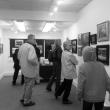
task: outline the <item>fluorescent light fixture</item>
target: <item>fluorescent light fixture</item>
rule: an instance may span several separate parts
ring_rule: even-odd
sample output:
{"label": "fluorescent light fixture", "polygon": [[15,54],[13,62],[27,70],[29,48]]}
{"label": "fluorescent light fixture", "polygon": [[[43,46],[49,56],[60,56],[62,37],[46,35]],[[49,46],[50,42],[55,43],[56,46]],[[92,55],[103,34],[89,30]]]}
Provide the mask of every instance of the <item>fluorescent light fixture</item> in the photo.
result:
{"label": "fluorescent light fixture", "polygon": [[52,12],[48,15],[53,16],[55,14]]}
{"label": "fluorescent light fixture", "polygon": [[56,12],[58,11],[58,7],[54,7],[53,11]]}
{"label": "fluorescent light fixture", "polygon": [[15,26],[16,26],[19,31],[24,32],[26,31],[25,24],[24,22],[20,22],[14,21]]}
{"label": "fluorescent light fixture", "polygon": [[51,23],[46,23],[46,24],[43,29],[42,32],[48,32],[54,27],[56,23],[54,22],[49,22]]}
{"label": "fluorescent light fixture", "polygon": [[61,5],[64,1],[65,0],[59,0],[58,2],[57,0],[57,5]]}

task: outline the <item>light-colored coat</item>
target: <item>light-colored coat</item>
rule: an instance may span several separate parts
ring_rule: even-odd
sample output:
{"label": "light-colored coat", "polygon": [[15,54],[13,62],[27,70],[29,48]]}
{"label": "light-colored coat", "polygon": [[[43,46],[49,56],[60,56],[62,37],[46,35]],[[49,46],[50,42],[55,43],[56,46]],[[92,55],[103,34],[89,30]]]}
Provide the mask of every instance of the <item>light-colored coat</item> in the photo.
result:
{"label": "light-colored coat", "polygon": [[77,66],[78,62],[75,56],[70,52],[66,50],[62,52],[61,65],[62,65],[61,72],[62,80],[63,78],[68,79],[72,79],[77,77],[76,68],[76,64]]}
{"label": "light-colored coat", "polygon": [[34,48],[31,44],[27,43],[25,43],[19,48],[18,57],[20,61],[21,71],[25,77],[33,78],[36,77],[36,73],[38,72],[37,68],[38,64],[38,59]]}

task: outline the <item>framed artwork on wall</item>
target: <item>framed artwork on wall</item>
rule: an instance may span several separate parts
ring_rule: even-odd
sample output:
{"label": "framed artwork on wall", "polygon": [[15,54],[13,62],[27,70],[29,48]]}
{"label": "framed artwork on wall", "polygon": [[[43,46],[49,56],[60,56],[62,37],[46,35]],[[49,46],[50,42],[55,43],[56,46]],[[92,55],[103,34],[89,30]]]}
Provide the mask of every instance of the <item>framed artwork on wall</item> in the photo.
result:
{"label": "framed artwork on wall", "polygon": [[109,65],[109,45],[98,45],[97,44],[96,49],[97,60],[100,61],[106,65]]}
{"label": "framed artwork on wall", "polygon": [[83,47],[81,46],[80,45],[77,49],[78,56],[82,56],[82,51]]}
{"label": "framed artwork on wall", "polygon": [[72,53],[77,53],[77,39],[73,39],[75,40],[71,40],[72,46]]}
{"label": "framed artwork on wall", "polygon": [[90,44],[92,45],[97,44],[97,34],[94,34],[90,35]]}
{"label": "framed artwork on wall", "polygon": [[81,40],[82,44],[83,47],[91,45],[90,44],[90,32],[85,32],[87,33],[83,33],[81,36]]}
{"label": "framed artwork on wall", "polygon": [[99,24],[97,24],[97,38],[98,42],[107,41],[109,41],[109,33],[110,35],[109,30],[109,25],[110,21],[106,21],[104,22],[103,22]]}
{"label": "framed artwork on wall", "polygon": [[24,40],[17,40],[19,39],[15,40],[15,47],[20,47],[24,42]]}
{"label": "framed artwork on wall", "polygon": [[0,54],[4,53],[3,52],[3,45],[4,44],[0,43]]}
{"label": "framed artwork on wall", "polygon": [[77,43],[78,45],[82,45],[81,38],[81,34],[78,34],[78,38]]}

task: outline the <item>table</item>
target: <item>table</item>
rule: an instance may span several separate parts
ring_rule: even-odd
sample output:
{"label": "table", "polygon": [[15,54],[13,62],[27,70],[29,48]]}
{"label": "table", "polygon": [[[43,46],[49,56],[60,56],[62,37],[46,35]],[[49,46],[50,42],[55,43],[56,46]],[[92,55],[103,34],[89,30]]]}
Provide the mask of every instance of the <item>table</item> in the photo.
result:
{"label": "table", "polygon": [[53,72],[53,65],[46,64],[44,65],[40,65],[40,70],[39,71],[40,77],[44,80],[49,80],[49,79],[51,76]]}

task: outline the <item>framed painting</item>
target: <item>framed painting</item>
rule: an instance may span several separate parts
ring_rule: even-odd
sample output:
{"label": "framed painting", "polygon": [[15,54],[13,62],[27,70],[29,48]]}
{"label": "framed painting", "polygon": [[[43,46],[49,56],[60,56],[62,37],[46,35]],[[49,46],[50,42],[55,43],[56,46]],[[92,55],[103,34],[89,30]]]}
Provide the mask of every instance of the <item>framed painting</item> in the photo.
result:
{"label": "framed painting", "polygon": [[82,49],[84,48],[80,46],[77,48],[78,56],[82,56]]}
{"label": "framed painting", "polygon": [[97,34],[94,34],[90,35],[90,44],[92,45],[97,44]]}
{"label": "framed painting", "polygon": [[106,65],[109,65],[109,45],[98,45],[97,47],[96,45],[96,50],[97,60],[100,61]]}
{"label": "framed painting", "polygon": [[81,34],[78,34],[78,38],[77,43],[78,45],[82,45],[81,38]]}
{"label": "framed painting", "polygon": [[20,47],[24,42],[24,40],[17,40],[19,39],[15,40],[15,47]]}
{"label": "framed painting", "polygon": [[0,43],[0,54],[4,53],[3,52],[3,45],[4,44]]}
{"label": "framed painting", "polygon": [[71,40],[72,46],[72,53],[77,53],[77,39],[73,39],[75,40]]}
{"label": "framed painting", "polygon": [[109,30],[109,24],[110,22],[108,21],[104,21],[106,22],[103,22],[99,24],[97,24],[97,38],[98,42],[107,41],[109,41],[109,33],[110,35]]}
{"label": "framed painting", "polygon": [[85,32],[87,33],[83,33],[81,36],[81,40],[82,44],[83,47],[91,45],[90,44],[90,32]]}

